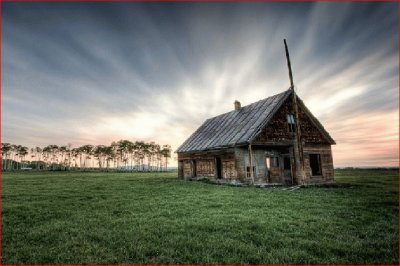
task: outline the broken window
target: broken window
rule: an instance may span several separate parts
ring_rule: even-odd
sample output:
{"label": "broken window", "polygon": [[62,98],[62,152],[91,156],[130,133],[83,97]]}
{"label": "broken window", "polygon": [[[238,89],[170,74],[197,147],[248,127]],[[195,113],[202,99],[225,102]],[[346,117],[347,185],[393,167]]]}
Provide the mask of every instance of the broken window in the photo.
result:
{"label": "broken window", "polygon": [[293,114],[287,114],[288,128],[289,126],[289,132],[295,132],[295,122]]}
{"label": "broken window", "polygon": [[320,154],[310,154],[309,157],[310,160],[311,176],[318,176],[322,175],[321,168],[321,158]]}
{"label": "broken window", "polygon": [[[251,170],[250,166],[247,166],[246,169],[246,175],[247,177],[251,177],[251,173],[250,168]],[[255,176],[256,169],[254,165],[252,168],[254,174]]]}

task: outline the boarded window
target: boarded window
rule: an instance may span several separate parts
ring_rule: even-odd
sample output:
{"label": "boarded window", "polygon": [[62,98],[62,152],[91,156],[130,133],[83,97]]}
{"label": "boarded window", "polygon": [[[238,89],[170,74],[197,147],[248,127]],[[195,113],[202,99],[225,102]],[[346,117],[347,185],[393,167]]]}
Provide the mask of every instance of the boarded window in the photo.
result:
{"label": "boarded window", "polygon": [[231,161],[222,161],[222,164],[223,178],[227,178],[228,179],[232,178],[236,178],[237,175],[235,165],[235,161],[233,160]]}
{"label": "boarded window", "polygon": [[309,157],[310,157],[310,161],[311,175],[314,176],[318,176],[322,175],[321,168],[321,161],[320,154],[310,154]]}
{"label": "boarded window", "polygon": [[198,177],[199,176],[210,177],[214,177],[214,161],[210,160],[201,160],[197,162],[197,166],[196,168]]}
{"label": "boarded window", "polygon": [[288,124],[289,132],[295,132],[295,122],[293,114],[287,114],[287,120]]}

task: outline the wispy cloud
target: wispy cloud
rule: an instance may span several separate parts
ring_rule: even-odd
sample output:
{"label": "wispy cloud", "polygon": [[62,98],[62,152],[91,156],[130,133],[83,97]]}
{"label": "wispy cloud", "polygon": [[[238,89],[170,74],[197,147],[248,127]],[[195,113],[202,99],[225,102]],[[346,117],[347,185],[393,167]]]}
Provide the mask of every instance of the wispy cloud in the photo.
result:
{"label": "wispy cloud", "polygon": [[244,105],[283,91],[289,87],[282,39],[288,38],[297,91],[311,110],[320,120],[338,143],[334,148],[334,161],[337,166],[358,165],[397,165],[398,97],[397,3],[153,3],[3,3],[2,122],[3,141],[30,145],[65,144],[70,142],[74,145],[108,143],[122,138],[150,140],[172,144],[174,149],[206,119],[232,109],[234,100],[238,99]]}

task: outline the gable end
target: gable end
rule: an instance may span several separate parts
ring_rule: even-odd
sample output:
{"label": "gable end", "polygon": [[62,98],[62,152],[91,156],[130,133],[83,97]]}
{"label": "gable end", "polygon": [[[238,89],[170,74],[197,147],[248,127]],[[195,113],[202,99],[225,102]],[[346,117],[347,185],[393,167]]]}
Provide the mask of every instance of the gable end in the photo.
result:
{"label": "gable end", "polygon": [[[287,119],[287,114],[292,114],[292,103],[291,98],[287,98],[285,101],[267,122],[266,124],[253,139],[251,143],[258,145],[271,145],[275,144],[280,145],[288,145],[293,141],[294,133],[291,133]],[[297,97],[300,125],[301,137],[306,143],[321,144],[335,144],[334,140],[333,140],[320,123],[311,113],[301,100]]]}

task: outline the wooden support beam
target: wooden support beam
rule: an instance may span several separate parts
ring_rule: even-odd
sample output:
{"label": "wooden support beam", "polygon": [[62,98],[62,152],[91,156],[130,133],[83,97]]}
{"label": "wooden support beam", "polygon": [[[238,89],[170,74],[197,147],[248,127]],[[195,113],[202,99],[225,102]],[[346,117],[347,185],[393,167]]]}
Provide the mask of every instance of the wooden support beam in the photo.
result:
{"label": "wooden support beam", "polygon": [[254,184],[255,180],[254,178],[253,163],[253,161],[252,146],[250,143],[248,147],[249,154],[249,158],[250,170],[249,168],[250,172],[250,175],[252,184]]}
{"label": "wooden support beam", "polygon": [[289,72],[290,86],[290,88],[294,91],[293,75],[292,74],[291,64],[289,54],[288,47],[286,41],[286,39],[284,39],[285,50],[286,54],[287,63]]}
{"label": "wooden support beam", "polygon": [[288,68],[289,74],[290,84],[290,88],[292,91],[292,106],[295,119],[295,129],[293,143],[294,151],[293,151],[295,162],[293,174],[294,178],[293,183],[300,184],[304,183],[305,174],[304,171],[304,162],[302,145],[301,138],[301,132],[299,120],[298,108],[297,101],[297,97],[294,89],[294,85],[292,72],[290,58],[287,43],[285,38],[284,40],[285,50]]}

